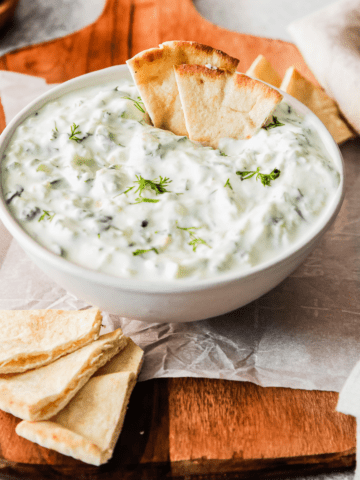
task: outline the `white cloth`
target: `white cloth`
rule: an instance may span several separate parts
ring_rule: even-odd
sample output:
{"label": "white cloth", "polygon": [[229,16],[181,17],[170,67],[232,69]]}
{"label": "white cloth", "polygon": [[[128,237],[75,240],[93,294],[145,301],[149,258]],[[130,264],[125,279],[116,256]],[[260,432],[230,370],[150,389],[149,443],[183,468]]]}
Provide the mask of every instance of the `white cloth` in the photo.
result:
{"label": "white cloth", "polygon": [[310,68],[319,82],[330,96],[336,100],[343,114],[356,131],[360,133],[360,4],[360,0],[341,0],[290,24],[288,30]]}
{"label": "white cloth", "polygon": [[360,480],[360,360],[355,366],[345,383],[340,393],[337,408],[339,412],[356,417],[357,429],[356,428],[357,446],[357,453],[356,451],[357,462],[354,480]]}

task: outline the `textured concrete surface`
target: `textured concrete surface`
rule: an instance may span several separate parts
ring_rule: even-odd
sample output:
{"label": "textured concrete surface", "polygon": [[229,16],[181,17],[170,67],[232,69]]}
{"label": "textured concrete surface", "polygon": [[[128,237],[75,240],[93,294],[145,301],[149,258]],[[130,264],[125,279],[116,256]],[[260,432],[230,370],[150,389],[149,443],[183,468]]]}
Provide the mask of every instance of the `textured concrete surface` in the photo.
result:
{"label": "textured concrete surface", "polygon": [[305,16],[333,2],[332,0],[304,0],[298,1],[280,0],[193,0],[195,6],[200,14],[205,18],[213,23],[231,30],[243,33],[288,41],[292,40],[286,29],[288,24],[297,19]]}
{"label": "textured concrete surface", "polygon": [[105,4],[105,0],[20,0],[14,17],[12,21],[8,23],[0,33],[0,56],[12,50],[26,46],[61,37],[78,30],[95,21],[101,13]]}

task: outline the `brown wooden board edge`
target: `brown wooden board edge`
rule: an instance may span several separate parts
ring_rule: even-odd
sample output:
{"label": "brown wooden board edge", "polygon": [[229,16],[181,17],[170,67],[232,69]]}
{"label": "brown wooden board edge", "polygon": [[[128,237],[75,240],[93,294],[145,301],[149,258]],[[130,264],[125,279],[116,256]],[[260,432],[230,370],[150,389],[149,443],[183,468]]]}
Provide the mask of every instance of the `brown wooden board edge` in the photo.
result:
{"label": "brown wooden board edge", "polygon": [[176,462],[171,465],[172,469],[172,480],[179,480],[190,475],[196,478],[206,475],[207,480],[211,474],[211,478],[242,479],[258,479],[277,478],[304,475],[311,475],[324,473],[328,473],[335,470],[339,471],[350,470],[355,466],[355,449],[351,449],[345,452],[321,455],[305,456],[291,458],[265,459],[256,459],[246,460],[242,459],[220,460],[211,460],[201,459],[188,462],[189,461]]}
{"label": "brown wooden board edge", "polygon": [[[172,480],[192,479],[197,480],[210,480],[252,479],[285,478],[299,476],[349,471],[355,466],[355,449],[351,449],[345,452],[330,454],[277,459],[276,461],[260,459],[252,460],[235,459],[227,460],[212,460],[202,459],[190,461],[137,464],[133,465],[126,465],[121,472],[121,479],[126,480],[144,479],[149,480],[167,479]],[[22,464],[0,459],[0,478],[13,479],[61,480],[65,478],[74,478],[74,470],[72,466],[56,465],[36,465]],[[87,466],[81,472],[81,480],[108,480],[117,478],[120,472],[112,470],[111,465],[107,464],[101,467]]]}

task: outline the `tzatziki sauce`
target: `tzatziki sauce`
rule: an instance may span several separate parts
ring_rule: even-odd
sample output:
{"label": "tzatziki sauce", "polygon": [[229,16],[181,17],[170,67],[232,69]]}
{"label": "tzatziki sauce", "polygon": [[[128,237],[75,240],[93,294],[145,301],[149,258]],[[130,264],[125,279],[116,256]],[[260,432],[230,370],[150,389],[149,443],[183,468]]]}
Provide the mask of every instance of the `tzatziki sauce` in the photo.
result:
{"label": "tzatziki sauce", "polygon": [[267,128],[263,128],[249,140],[222,139],[216,151],[151,125],[136,87],[126,80],[111,83],[75,91],[48,103],[28,118],[16,130],[2,158],[2,186],[6,201],[13,216],[30,236],[52,252],[81,266],[125,278],[132,277],[151,280],[172,280],[209,278],[231,271],[246,272],[265,261],[276,258],[306,235],[324,213],[339,186],[340,176],[311,122],[283,101],[277,107]]}

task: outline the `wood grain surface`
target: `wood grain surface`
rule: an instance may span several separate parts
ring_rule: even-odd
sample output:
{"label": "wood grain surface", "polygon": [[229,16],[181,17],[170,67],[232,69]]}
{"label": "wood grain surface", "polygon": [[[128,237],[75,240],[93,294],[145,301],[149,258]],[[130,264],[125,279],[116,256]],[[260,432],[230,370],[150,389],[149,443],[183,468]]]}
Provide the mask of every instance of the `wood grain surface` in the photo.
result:
{"label": "wood grain surface", "polygon": [[[14,429],[19,420],[9,414],[0,411],[0,475],[4,478],[34,478],[131,479],[196,478],[200,479],[271,478],[329,471],[353,467],[355,460],[355,423],[354,418],[335,412],[337,393],[259,387],[249,383],[189,378],[185,379],[158,379],[138,384],[133,393],[123,429],[112,460],[102,467],[93,467],[38,446],[17,436]],[[0,58],[0,69],[44,77],[49,83],[62,82],[79,75],[116,64],[120,64],[141,50],[153,47],[166,40],[194,40],[222,50],[240,59],[239,70],[245,71],[260,52],[265,55],[282,76],[288,66],[293,65],[311,81],[315,80],[295,46],[289,43],[231,32],[213,25],[202,18],[196,11],[191,0],[108,0],[101,16],[95,23],[67,37],[15,51]],[[4,114],[0,112],[0,128],[5,126]]]}

